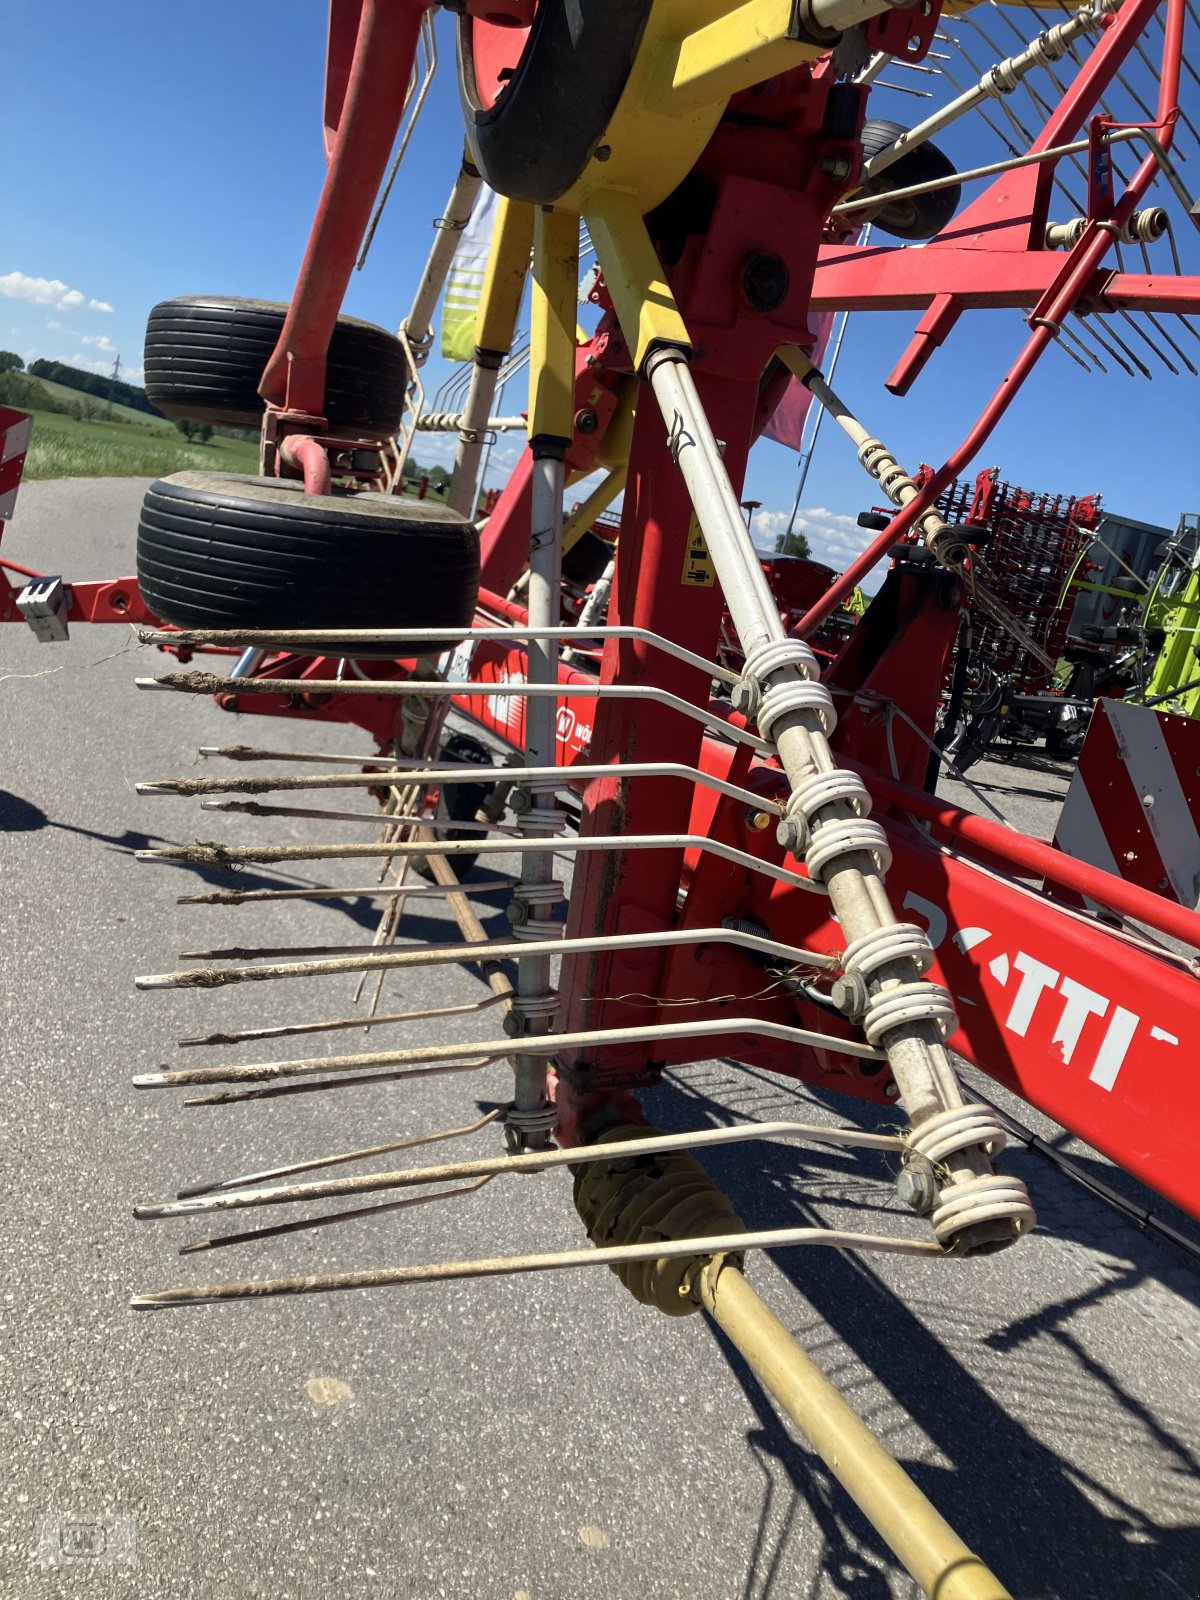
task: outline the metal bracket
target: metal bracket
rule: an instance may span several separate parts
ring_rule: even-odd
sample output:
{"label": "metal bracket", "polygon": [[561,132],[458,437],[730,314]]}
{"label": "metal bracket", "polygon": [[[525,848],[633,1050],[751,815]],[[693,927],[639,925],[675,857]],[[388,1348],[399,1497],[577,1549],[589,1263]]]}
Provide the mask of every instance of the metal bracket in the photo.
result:
{"label": "metal bracket", "polygon": [[16,606],[40,643],[65,642],[70,638],[67,617],[70,602],[70,591],[61,576],[45,576],[28,582],[16,598]]}

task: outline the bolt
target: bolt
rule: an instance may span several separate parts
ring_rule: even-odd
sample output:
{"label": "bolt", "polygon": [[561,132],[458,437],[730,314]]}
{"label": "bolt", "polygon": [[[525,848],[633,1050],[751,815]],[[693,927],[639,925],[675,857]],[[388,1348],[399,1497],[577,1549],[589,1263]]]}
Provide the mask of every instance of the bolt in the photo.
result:
{"label": "bolt", "polygon": [[900,1091],[898,1086],[895,1082],[891,1080],[884,1085],[884,1092],[886,1097],[890,1100],[897,1100],[900,1096]]}
{"label": "bolt", "polygon": [[521,1037],[525,1033],[524,1019],[511,1010],[504,1016],[502,1024],[503,1030],[508,1037],[513,1038]]}
{"label": "bolt", "polygon": [[798,859],[806,848],[808,837],[808,826],[801,817],[782,817],[776,826],[776,840],[786,851]]}
{"label": "bolt", "polygon": [[518,785],[514,787],[509,798],[509,807],[515,814],[520,815],[528,813],[532,808],[533,801],[531,793],[527,788]]}
{"label": "bolt", "polygon": [[592,407],[584,407],[577,412],[574,418],[574,426],[576,431],[583,435],[591,435],[597,431],[599,424],[599,415]]}
{"label": "bolt", "polygon": [[781,257],[771,254],[759,254],[749,257],[743,268],[742,287],[746,300],[752,309],[760,311],[773,311],[780,305],[788,293],[790,282],[790,275],[786,264]]}
{"label": "bolt", "polygon": [[830,997],[834,1005],[853,1021],[861,1017],[866,1009],[869,997],[866,985],[861,976],[855,972],[846,972],[836,979],[831,988]]}
{"label": "bolt", "polygon": [[522,901],[512,900],[505,908],[505,915],[510,924],[517,926],[525,924],[529,919],[529,906]]}
{"label": "bolt", "polygon": [[751,831],[758,832],[764,831],[770,827],[772,819],[772,814],[761,810],[748,809],[746,813],[745,824]]}
{"label": "bolt", "polygon": [[938,1185],[933,1168],[925,1158],[916,1155],[910,1156],[896,1179],[896,1191],[900,1200],[919,1215],[928,1215],[935,1205],[938,1197]]}
{"label": "bolt", "polygon": [[820,164],[820,169],[823,175],[839,182],[843,181],[849,176],[851,169],[851,162],[846,157],[825,157]]}
{"label": "bolt", "polygon": [[733,685],[731,692],[731,705],[733,710],[751,720],[756,716],[761,700],[761,690],[755,679],[743,678]]}
{"label": "bolt", "polygon": [[599,145],[594,153],[595,159],[601,162],[607,162],[611,156],[611,146],[605,144]]}

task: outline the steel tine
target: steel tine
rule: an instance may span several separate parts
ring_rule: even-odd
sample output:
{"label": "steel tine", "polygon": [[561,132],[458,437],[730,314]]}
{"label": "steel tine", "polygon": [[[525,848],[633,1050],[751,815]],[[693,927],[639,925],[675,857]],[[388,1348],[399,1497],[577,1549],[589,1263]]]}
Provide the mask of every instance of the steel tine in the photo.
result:
{"label": "steel tine", "polygon": [[363,756],[324,752],[305,752],[269,749],[255,746],[238,745],[234,746],[203,746],[198,748],[198,756],[203,759],[219,758],[237,762],[277,761],[284,762],[298,762],[309,761],[319,764],[351,765],[359,767],[371,766],[401,771],[405,764],[403,758],[383,755]]}
{"label": "steel tine", "polygon": [[275,1187],[200,1194],[163,1203],[138,1206],[133,1214],[142,1221],[380,1192],[384,1190],[456,1182],[483,1176],[498,1176],[572,1168],[606,1160],[633,1159],[761,1141],[791,1141],[839,1147],[898,1152],[904,1149],[904,1138],[896,1133],[875,1133],[855,1128],[785,1121],[770,1121],[704,1128],[676,1134],[655,1133],[645,1138],[482,1158],[435,1166],[338,1178]]}
{"label": "steel tine", "polygon": [[281,805],[265,805],[258,802],[223,799],[206,799],[201,801],[201,810],[267,817],[291,817],[370,824],[378,827],[381,821],[392,827],[428,826],[432,830],[458,830],[519,836],[518,830],[509,825],[461,821],[406,814],[390,815],[381,813],[355,812]]}
{"label": "steel tine", "polygon": [[[318,845],[226,846],[212,842],[196,842],[190,845],[160,847],[134,852],[135,860],[178,862],[231,870],[242,864],[288,861],[353,860],[429,853],[431,844],[441,856],[451,857],[460,854],[519,854],[529,850],[545,850],[542,839],[489,839],[458,841],[435,841],[393,845],[327,843]],[[816,893],[820,890],[809,878],[702,835],[682,834],[678,835],[623,835],[557,836],[556,852],[565,855],[593,850],[702,849],[755,873]]]}
{"label": "steel tine", "polygon": [[1192,375],[1200,377],[1200,372],[1190,359],[1184,352],[1153,311],[1146,310],[1145,314],[1148,320],[1156,330],[1167,342],[1179,357]]}
{"label": "steel tine", "polygon": [[182,1103],[185,1108],[216,1106],[358,1087],[372,1084],[393,1083],[435,1076],[479,1071],[495,1063],[501,1057],[489,1055],[482,1059],[427,1068],[416,1068],[342,1075],[332,1079],[302,1080],[248,1090],[232,1090],[185,1098]]}
{"label": "steel tine", "polygon": [[[237,905],[278,900],[313,900],[393,897],[399,895],[421,898],[441,897],[457,891],[442,884],[401,885],[376,885],[356,886],[340,889],[327,886],[293,890],[228,890],[178,897],[176,903],[180,905]],[[469,895],[479,895],[512,889],[514,881],[510,876],[476,881],[460,885],[462,892]]]}
{"label": "steel tine", "polygon": [[373,1016],[367,1019],[357,1016],[319,1021],[314,1023],[289,1025],[229,1032],[217,1032],[204,1037],[190,1038],[179,1041],[179,1048],[226,1046],[247,1042],[356,1028],[364,1028],[480,1012],[502,1002],[507,996],[500,994],[492,994],[480,1000],[457,1005]]}
{"label": "steel tine", "polygon": [[348,1152],[301,1161],[231,1178],[186,1186],[176,1191],[176,1199],[185,1199],[247,1187],[300,1173],[372,1158],[397,1151],[467,1136],[480,1130],[501,1116],[507,1108],[501,1105],[491,1110],[472,1123],[437,1133],[382,1143]]}
{"label": "steel tine", "polygon": [[1113,348],[1101,334],[1094,321],[1085,322],[1076,311],[1073,316],[1084,325],[1092,338],[1129,376],[1133,377],[1137,375],[1134,368]]}
{"label": "steel tine", "polygon": [[935,1242],[837,1231],[815,1226],[601,1248],[363,1271],[219,1284],[134,1295],[129,1302],[132,1310],[155,1310],[228,1301],[509,1275],[584,1267],[617,1266],[625,1263],[694,1256],[699,1258],[754,1249],[768,1250],[813,1245],[946,1259],[946,1253]]}
{"label": "steel tine", "polygon": [[1122,308],[1118,308],[1117,314],[1130,325],[1143,341],[1165,366],[1172,375],[1179,376],[1179,371],[1169,359],[1154,343],[1131,314]]}
{"label": "steel tine", "polygon": [[[198,1086],[214,1083],[271,1082],[279,1079],[355,1072],[371,1068],[423,1063],[456,1063],[464,1058],[502,1059],[515,1051],[512,1038],[461,1044],[432,1045],[379,1052],[369,1052],[282,1061],[163,1070],[134,1076],[133,1085],[140,1089]],[[723,1033],[748,1033],[871,1060],[886,1059],[881,1050],[860,1041],[749,1016],[735,1016],[609,1029],[566,1031],[551,1035],[525,1036],[520,1049],[552,1056],[563,1049],[586,1045],[659,1043],[672,1038],[700,1038]]]}
{"label": "steel tine", "polygon": [[1104,325],[1105,332],[1124,352],[1147,380],[1153,381],[1153,373],[1129,346],[1117,331],[1112,322],[1108,321]]}
{"label": "steel tine", "polygon": [[213,1236],[181,1247],[178,1253],[182,1256],[328,1226],[424,1204],[430,1204],[471,1194],[493,1181],[488,1177],[482,1177],[469,1184],[427,1195],[407,1196],[400,1199],[260,1228]]}
{"label": "steel tine", "polygon": [[[480,928],[482,936],[452,944],[420,946],[382,953],[369,946],[349,946],[352,956],[319,957],[273,968],[260,967],[191,969],[137,978],[134,985],[140,989],[219,987],[232,983],[331,975],[371,969],[408,969],[428,966],[457,965],[485,954],[493,962],[517,958],[528,950],[528,943],[517,936],[507,941],[493,940]],[[817,970],[837,968],[841,957],[821,952],[812,952],[736,927],[719,926],[707,928],[667,929],[640,934],[564,937],[538,940],[541,953],[553,956],[587,953],[605,953],[617,947],[654,949],[706,944],[731,944]],[[271,947],[230,947],[186,954],[183,959],[241,960],[270,957]],[[286,947],[286,953],[301,953],[301,947]]]}

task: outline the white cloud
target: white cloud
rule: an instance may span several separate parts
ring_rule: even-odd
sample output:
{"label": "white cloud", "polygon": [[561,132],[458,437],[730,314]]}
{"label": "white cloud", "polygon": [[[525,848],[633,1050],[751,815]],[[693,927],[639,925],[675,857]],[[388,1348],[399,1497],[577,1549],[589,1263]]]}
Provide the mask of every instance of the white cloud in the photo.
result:
{"label": "white cloud", "polygon": [[59,279],[49,280],[15,271],[0,276],[0,295],[66,312],[72,312],[86,305],[95,310],[110,312],[114,309],[105,302],[89,299],[82,292],[71,288]]}
{"label": "white cloud", "polygon": [[106,375],[111,373],[112,363],[101,358],[93,358],[81,353],[77,354],[69,358],[61,357],[54,359],[61,360],[63,364]]}
{"label": "white cloud", "polygon": [[81,342],[86,345],[94,346],[100,350],[111,353],[116,353],[117,347],[106,335],[84,335]]}
{"label": "white cloud", "polygon": [[46,324],[48,329],[56,331],[61,331],[64,324],[54,319],[49,319]]}
{"label": "white cloud", "polygon": [[[875,535],[872,531],[859,528],[854,517],[834,512],[826,508],[801,509],[796,516],[795,529],[808,537],[813,559],[829,566],[840,572],[863,550]],[[753,524],[754,539],[757,546],[767,552],[773,552],[777,537],[786,531],[790,513],[779,510],[764,510],[755,514]],[[871,590],[878,586],[878,567],[875,574],[864,586]]]}
{"label": "white cloud", "polygon": [[120,376],[122,381],[127,381],[136,384],[141,384],[144,378],[144,367],[140,366],[134,366],[128,367],[122,366]]}

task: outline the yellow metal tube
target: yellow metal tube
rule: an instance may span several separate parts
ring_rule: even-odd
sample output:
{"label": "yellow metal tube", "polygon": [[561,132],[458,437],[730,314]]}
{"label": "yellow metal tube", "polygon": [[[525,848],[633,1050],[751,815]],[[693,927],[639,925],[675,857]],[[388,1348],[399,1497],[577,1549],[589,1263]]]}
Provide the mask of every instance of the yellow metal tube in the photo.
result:
{"label": "yellow metal tube", "polygon": [[587,212],[589,230],[619,322],[639,372],[653,344],[666,343],[691,351],[690,338],[648,233],[637,201],[627,194],[609,191],[593,196]]}
{"label": "yellow metal tube", "polygon": [[669,110],[676,115],[727,101],[730,96],[827,52],[829,45],[798,40],[794,35],[794,0],[746,0],[703,26],[694,27],[674,45],[661,48],[650,100],[656,110]]}
{"label": "yellow metal tube", "polygon": [[564,554],[575,545],[591,527],[595,520],[612,502],[624,488],[628,468],[621,466],[611,471],[573,513],[564,522],[562,549]]}
{"label": "yellow metal tube", "polygon": [[550,437],[569,441],[573,431],[578,270],[579,216],[571,212],[539,208],[535,214],[531,332],[529,438]]}
{"label": "yellow metal tube", "polygon": [[753,1290],[735,1267],[715,1261],[706,1265],[694,1287],[703,1305],[745,1358],[753,1371],[805,1436],[930,1600],[1012,1600],[1007,1590],[976,1555],[972,1553]]}
{"label": "yellow metal tube", "polygon": [[529,266],[533,235],[533,208],[528,204],[501,197],[498,203],[475,329],[475,344],[478,349],[507,355],[512,344]]}

